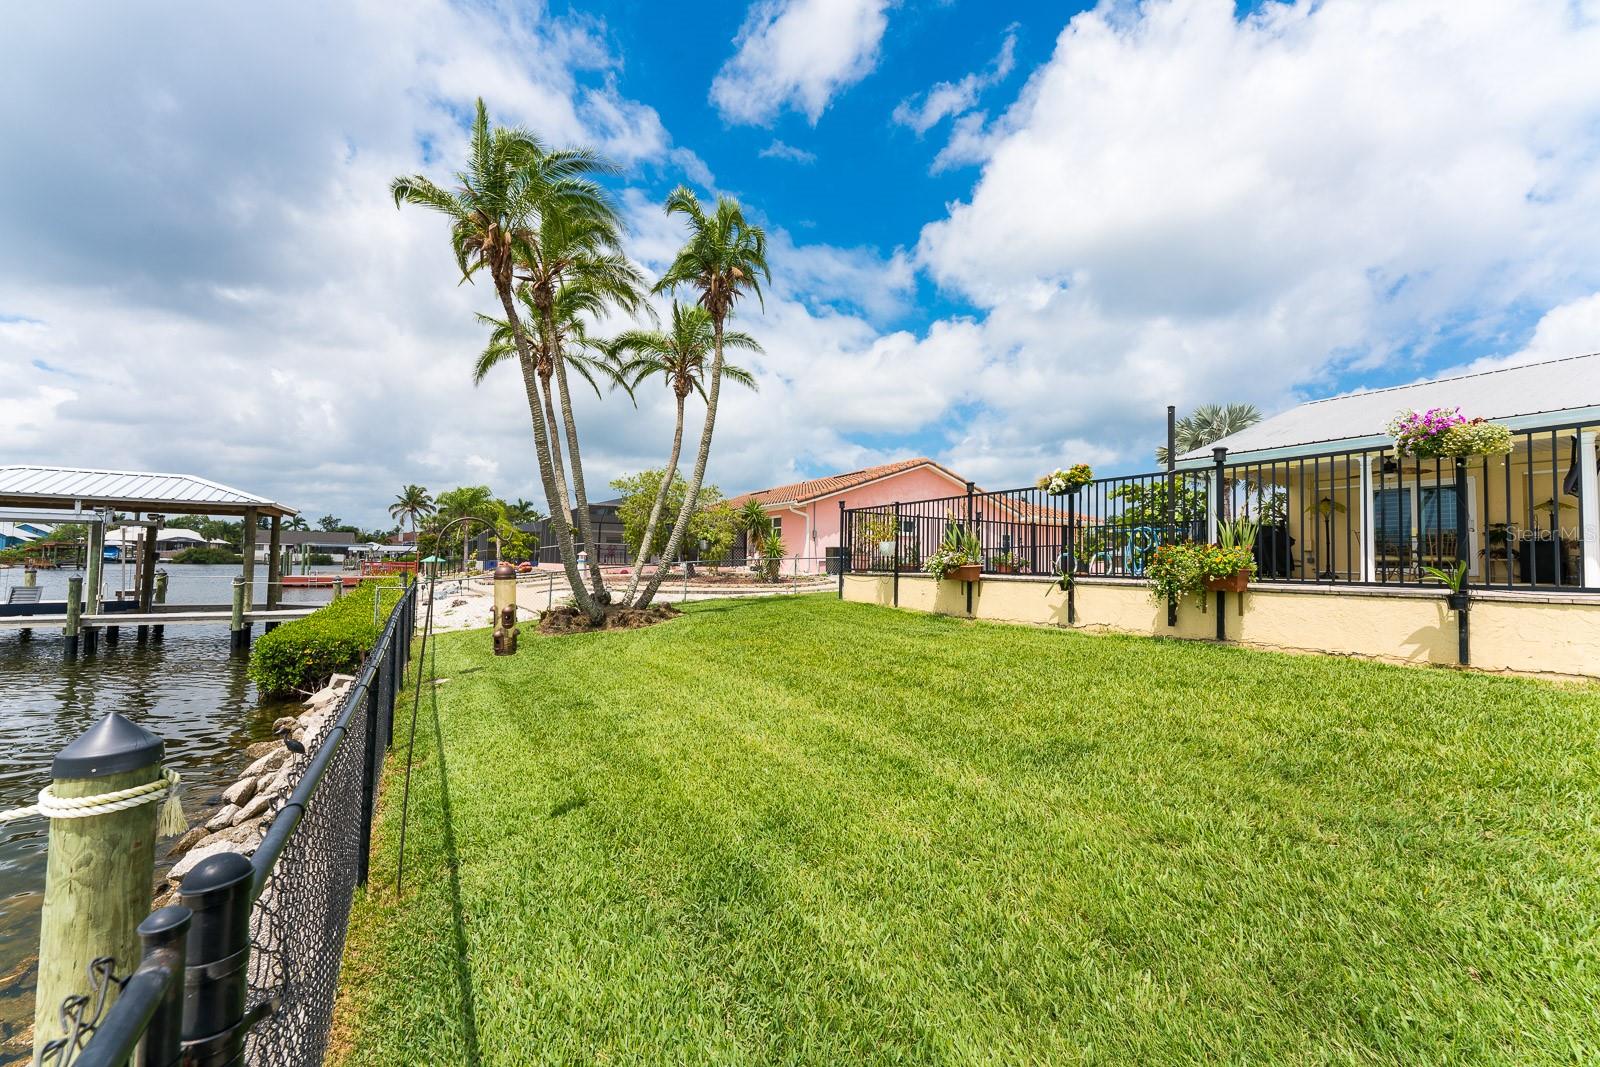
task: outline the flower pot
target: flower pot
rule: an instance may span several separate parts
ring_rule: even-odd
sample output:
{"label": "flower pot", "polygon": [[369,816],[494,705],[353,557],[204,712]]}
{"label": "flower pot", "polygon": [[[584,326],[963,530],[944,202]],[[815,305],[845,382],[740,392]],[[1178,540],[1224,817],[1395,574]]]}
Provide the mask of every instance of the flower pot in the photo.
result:
{"label": "flower pot", "polygon": [[1449,610],[1459,612],[1468,610],[1469,602],[1469,593],[1464,592],[1454,592],[1447,594],[1447,603]]}
{"label": "flower pot", "polygon": [[897,543],[893,540],[886,540],[878,542],[878,549],[881,556],[886,557],[892,557],[895,553]]}
{"label": "flower pot", "polygon": [[978,581],[981,577],[981,565],[973,563],[951,568],[946,572],[945,577],[951,580],[966,582]]}
{"label": "flower pot", "polygon": [[1250,572],[1248,568],[1243,568],[1234,574],[1223,578],[1207,578],[1204,583],[1206,590],[1213,592],[1229,592],[1242,593],[1247,589],[1250,577]]}
{"label": "flower pot", "polygon": [[1019,573],[1018,569],[1015,565],[1003,564],[997,564],[992,566],[993,573],[1004,575],[1013,575]]}

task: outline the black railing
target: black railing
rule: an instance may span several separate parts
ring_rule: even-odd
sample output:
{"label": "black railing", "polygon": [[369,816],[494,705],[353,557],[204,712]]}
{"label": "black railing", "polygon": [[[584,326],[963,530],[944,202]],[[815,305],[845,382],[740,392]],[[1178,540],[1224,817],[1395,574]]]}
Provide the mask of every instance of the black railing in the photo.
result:
{"label": "black railing", "polygon": [[1218,519],[1249,518],[1261,524],[1254,546],[1258,582],[1439,586],[1429,569],[1449,570],[1464,560],[1470,587],[1600,593],[1600,521],[1580,490],[1600,483],[1593,464],[1598,423],[1575,423],[1515,431],[1510,454],[1456,460],[1407,458],[1386,445],[1269,460],[1223,461],[1220,480],[1215,466],[1096,479],[1073,494],[1052,497],[1033,487],[845,509],[841,516],[844,557],[848,573],[916,572],[952,527],[977,536],[983,573],[1051,575],[1065,565],[1081,576],[1140,578],[1160,544],[1212,539]]}
{"label": "black railing", "polygon": [[74,1041],[64,1042],[54,1062],[88,1065],[250,1064],[289,1067],[320,1064],[326,1048],[351,901],[357,885],[364,884],[383,756],[391,741],[396,694],[400,691],[414,632],[418,585],[414,583],[401,594],[375,647],[358,672],[337,713],[252,857],[228,851],[205,858],[188,873],[178,889],[181,903],[154,911],[140,927],[145,952],[136,972],[118,983],[122,992],[79,1052]]}

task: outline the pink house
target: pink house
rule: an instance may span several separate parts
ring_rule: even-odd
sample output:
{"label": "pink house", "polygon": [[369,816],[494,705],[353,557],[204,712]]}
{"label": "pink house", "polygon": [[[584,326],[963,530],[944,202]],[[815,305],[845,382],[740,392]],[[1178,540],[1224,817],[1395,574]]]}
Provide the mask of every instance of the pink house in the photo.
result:
{"label": "pink house", "polygon": [[965,494],[968,483],[958,475],[929,458],[920,457],[738,495],[728,501],[736,508],[753,499],[761,503],[784,541],[788,555],[800,557],[797,568],[802,572],[822,572],[827,558],[837,553],[840,546],[840,501],[852,508]]}

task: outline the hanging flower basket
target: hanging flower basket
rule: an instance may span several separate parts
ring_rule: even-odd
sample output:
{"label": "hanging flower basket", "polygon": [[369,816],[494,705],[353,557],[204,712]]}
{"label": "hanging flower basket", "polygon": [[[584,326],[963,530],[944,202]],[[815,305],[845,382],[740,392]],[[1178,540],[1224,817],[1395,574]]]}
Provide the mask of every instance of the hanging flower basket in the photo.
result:
{"label": "hanging flower basket", "polygon": [[1392,420],[1386,429],[1396,439],[1396,452],[1421,459],[1463,458],[1473,456],[1502,455],[1512,451],[1512,435],[1507,428],[1480,418],[1467,418],[1456,408],[1435,408],[1425,411],[1403,411]]}
{"label": "hanging flower basket", "polygon": [[1094,476],[1091,468],[1086,464],[1079,463],[1065,470],[1059,469],[1038,479],[1035,486],[1053,496],[1071,495],[1092,481]]}

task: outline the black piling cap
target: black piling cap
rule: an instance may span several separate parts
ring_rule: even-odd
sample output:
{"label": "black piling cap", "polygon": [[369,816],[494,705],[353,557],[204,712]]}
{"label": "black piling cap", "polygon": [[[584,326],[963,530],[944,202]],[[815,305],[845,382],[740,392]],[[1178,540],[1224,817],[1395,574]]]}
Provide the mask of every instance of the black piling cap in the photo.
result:
{"label": "black piling cap", "polygon": [[161,738],[119,713],[113,712],[97,722],[58,753],[52,763],[52,777],[56,779],[92,779],[139,769],[160,763],[164,752],[164,743]]}

